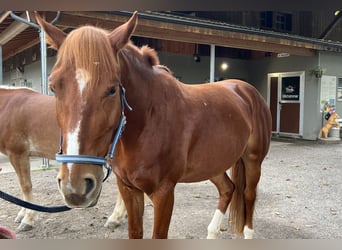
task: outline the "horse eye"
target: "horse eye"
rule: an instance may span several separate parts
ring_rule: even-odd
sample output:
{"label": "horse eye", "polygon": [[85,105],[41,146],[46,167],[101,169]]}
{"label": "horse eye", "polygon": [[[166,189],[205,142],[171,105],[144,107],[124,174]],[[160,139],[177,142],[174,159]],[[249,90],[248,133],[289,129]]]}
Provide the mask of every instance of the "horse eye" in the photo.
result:
{"label": "horse eye", "polygon": [[49,86],[49,89],[52,94],[55,95],[55,89],[51,86]]}
{"label": "horse eye", "polygon": [[115,95],[116,91],[116,89],[114,86],[110,88],[107,92],[107,96],[111,96]]}

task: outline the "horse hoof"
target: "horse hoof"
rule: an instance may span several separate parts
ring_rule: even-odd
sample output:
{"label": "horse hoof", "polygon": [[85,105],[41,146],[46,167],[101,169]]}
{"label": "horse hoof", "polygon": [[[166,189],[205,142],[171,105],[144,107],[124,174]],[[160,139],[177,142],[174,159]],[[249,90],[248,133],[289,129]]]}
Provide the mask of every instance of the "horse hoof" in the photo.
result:
{"label": "horse hoof", "polygon": [[113,231],[121,225],[121,223],[116,221],[107,221],[104,226],[106,228],[113,230]]}
{"label": "horse hoof", "polygon": [[33,229],[33,226],[28,224],[23,223],[22,222],[16,230],[17,233],[22,232],[24,232],[29,231]]}

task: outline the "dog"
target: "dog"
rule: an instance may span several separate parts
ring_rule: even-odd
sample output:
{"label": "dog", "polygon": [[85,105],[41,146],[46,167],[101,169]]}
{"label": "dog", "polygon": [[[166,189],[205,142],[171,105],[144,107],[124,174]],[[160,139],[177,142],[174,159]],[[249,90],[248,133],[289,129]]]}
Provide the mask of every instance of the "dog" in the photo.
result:
{"label": "dog", "polygon": [[336,113],[332,113],[334,114],[331,114],[328,120],[324,126],[320,129],[319,133],[318,138],[322,138],[322,134],[326,140],[329,132],[332,127],[340,128],[338,127],[340,127],[338,122],[335,120],[341,117]]}

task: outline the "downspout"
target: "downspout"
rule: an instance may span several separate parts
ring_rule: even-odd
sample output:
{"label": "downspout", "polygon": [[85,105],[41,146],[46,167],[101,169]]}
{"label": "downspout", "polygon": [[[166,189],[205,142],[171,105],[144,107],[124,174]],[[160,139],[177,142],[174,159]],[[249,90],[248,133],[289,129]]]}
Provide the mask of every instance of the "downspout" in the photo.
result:
{"label": "downspout", "polygon": [[215,45],[210,45],[210,82],[214,82],[215,80]]}
{"label": "downspout", "polygon": [[[46,47],[45,34],[44,30],[37,24],[16,15],[11,11],[10,16],[14,19],[37,29],[39,33],[41,48],[41,91],[43,94],[47,94],[48,92],[47,79],[46,60],[46,55],[47,51]],[[51,23],[53,24],[57,22],[60,16],[60,11],[58,11],[56,16],[54,20]]]}
{"label": "downspout", "polygon": [[3,67],[2,52],[2,46],[0,43],[0,69],[1,67],[0,76],[0,85],[3,85]]}

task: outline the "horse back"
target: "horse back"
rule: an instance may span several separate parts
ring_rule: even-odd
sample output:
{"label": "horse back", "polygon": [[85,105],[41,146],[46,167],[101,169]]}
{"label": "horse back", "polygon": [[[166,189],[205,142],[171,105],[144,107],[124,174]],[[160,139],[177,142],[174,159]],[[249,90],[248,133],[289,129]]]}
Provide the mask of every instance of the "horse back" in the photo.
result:
{"label": "horse back", "polygon": [[58,149],[58,129],[56,121],[55,101],[53,97],[41,94],[28,88],[12,88],[10,89],[0,88],[0,151],[7,155],[10,153],[25,154],[32,156],[42,156],[50,158],[54,158],[54,154]]}
{"label": "horse back", "polygon": [[271,138],[271,132],[272,120],[270,110],[265,100],[255,87],[250,84],[240,80],[230,79],[232,80],[225,80],[220,83],[231,91],[235,92],[242,100],[247,112],[250,117],[251,135],[248,143],[250,148],[257,148],[262,151],[263,151],[262,155],[265,156],[268,151]]}

